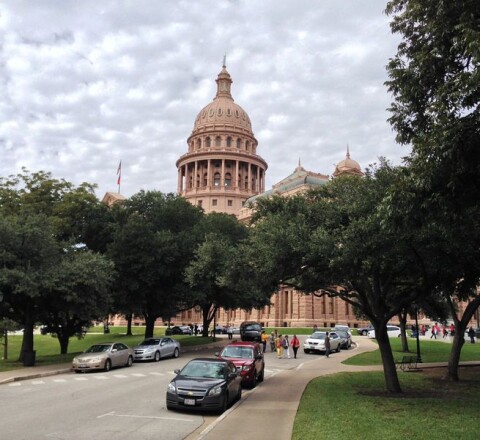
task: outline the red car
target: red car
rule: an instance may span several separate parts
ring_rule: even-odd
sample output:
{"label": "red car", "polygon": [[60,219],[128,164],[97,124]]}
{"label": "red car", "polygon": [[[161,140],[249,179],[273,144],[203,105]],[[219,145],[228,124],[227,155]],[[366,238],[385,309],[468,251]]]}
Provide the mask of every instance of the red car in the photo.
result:
{"label": "red car", "polygon": [[224,347],[223,351],[216,354],[221,358],[230,361],[235,365],[242,378],[242,385],[246,385],[254,388],[258,382],[262,382],[264,379],[264,373],[265,367],[264,358],[260,344],[253,342],[244,342],[236,341]]}

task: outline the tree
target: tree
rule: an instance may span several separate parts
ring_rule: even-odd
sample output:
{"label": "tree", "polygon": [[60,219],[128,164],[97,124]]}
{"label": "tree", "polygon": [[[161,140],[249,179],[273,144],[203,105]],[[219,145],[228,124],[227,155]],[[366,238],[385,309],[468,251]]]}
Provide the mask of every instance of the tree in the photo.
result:
{"label": "tree", "polygon": [[350,304],[360,313],[371,321],[374,327],[382,358],[387,390],[392,393],[401,392],[392,352],[386,330],[387,322],[414,302],[419,300],[428,293],[421,267],[422,236],[415,236],[411,230],[394,228],[383,213],[383,201],[394,182],[400,178],[401,170],[393,168],[385,162],[368,172],[364,178],[350,176],[337,178],[305,196],[265,199],[259,200],[255,226],[251,234],[252,257],[264,278],[294,287],[306,293],[338,297]]}
{"label": "tree", "polygon": [[56,335],[59,341],[61,354],[67,353],[69,340],[71,336],[83,337],[86,329],[91,325],[92,321],[99,320],[110,312],[111,298],[110,286],[113,278],[113,263],[101,255],[86,250],[71,248],[63,253],[60,263],[51,270],[48,284],[45,289],[44,301],[45,315],[42,320],[45,331]]}
{"label": "tree", "polygon": [[[480,90],[480,32],[479,27],[480,9],[476,0],[454,0],[447,2],[409,0],[395,0],[388,3],[386,12],[393,17],[391,24],[392,31],[401,35],[402,39],[396,55],[388,64],[389,80],[386,84],[395,98],[390,109],[392,114],[390,121],[397,133],[397,140],[403,144],[411,144],[412,152],[408,160],[412,171],[419,215],[434,218],[439,230],[439,241],[435,258],[442,266],[435,283],[451,307],[457,329],[449,365],[449,379],[458,380],[458,366],[464,330],[480,303],[478,287],[480,274],[480,234],[478,196],[480,188],[480,116],[479,112]],[[458,318],[455,304],[461,300],[468,303],[464,313]]]}
{"label": "tree", "polygon": [[123,203],[118,219],[118,224],[113,236],[113,241],[108,248],[108,254],[114,262],[118,277],[116,282],[124,296],[121,302],[124,313],[142,314],[146,322],[145,337],[152,337],[155,320],[160,317],[168,319],[180,309],[191,307],[188,287],[184,279],[184,270],[192,258],[196,243],[195,227],[203,215],[199,208],[193,206],[184,199],[172,194],[164,194],[154,191],[141,191]]}

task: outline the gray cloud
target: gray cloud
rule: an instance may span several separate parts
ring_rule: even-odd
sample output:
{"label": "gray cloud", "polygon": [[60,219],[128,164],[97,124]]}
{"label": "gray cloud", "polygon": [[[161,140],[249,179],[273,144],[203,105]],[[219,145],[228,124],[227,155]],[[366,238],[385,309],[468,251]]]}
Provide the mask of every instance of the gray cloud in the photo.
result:
{"label": "gray cloud", "polygon": [[387,78],[385,68],[388,58],[394,55],[398,41],[390,34],[388,19],[383,13],[385,1],[327,0],[319,2],[265,0],[261,2],[216,0],[188,1],[163,0],[59,2],[55,0],[26,1],[7,0],[0,5],[0,132],[0,177],[18,173],[23,165],[33,171],[43,169],[77,184],[85,181],[98,184],[97,196],[116,189],[117,163],[122,160],[122,192],[128,196],[142,189],[156,189],[168,192],[176,191],[177,176],[175,162],[187,149],[186,140],[191,132],[196,115],[215,96],[216,80],[224,53],[233,79],[232,96],[249,114],[259,145],[258,153],[268,161],[267,188],[293,171],[300,157],[303,165],[313,171],[331,174],[336,163],[343,159],[348,142],[352,156],[364,167],[383,155],[398,164],[408,150],[395,144],[393,132],[387,122],[390,99],[383,84]]}

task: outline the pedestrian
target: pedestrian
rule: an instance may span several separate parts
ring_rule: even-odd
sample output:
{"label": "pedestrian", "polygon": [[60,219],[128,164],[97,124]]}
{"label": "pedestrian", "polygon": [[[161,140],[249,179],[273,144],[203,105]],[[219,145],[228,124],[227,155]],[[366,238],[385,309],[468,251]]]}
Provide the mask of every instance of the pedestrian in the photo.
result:
{"label": "pedestrian", "polygon": [[277,358],[279,359],[283,358],[283,343],[282,345],[283,339],[281,334],[279,334],[275,340],[275,343],[277,351]]}
{"label": "pedestrian", "polygon": [[438,331],[437,323],[436,323],[432,326],[431,335],[430,339],[434,338],[437,339],[437,335]]}
{"label": "pedestrian", "polygon": [[329,332],[326,332],[325,339],[325,354],[328,359],[330,352],[330,343]]}
{"label": "pedestrian", "polygon": [[424,335],[425,337],[426,329],[425,325],[422,325],[421,330],[421,334],[423,337]]}
{"label": "pedestrian", "polygon": [[228,325],[227,330],[228,339],[231,340],[233,339],[233,329],[230,325],[229,327]]}
{"label": "pedestrian", "polygon": [[451,323],[450,328],[450,336],[452,336],[452,338],[455,334],[455,327],[453,323]]}
{"label": "pedestrian", "polygon": [[285,335],[283,341],[283,347],[286,355],[289,360],[290,358],[290,344],[289,340],[288,335]]}
{"label": "pedestrian", "polygon": [[198,326],[196,323],[194,326],[194,335],[197,336],[198,334]]}
{"label": "pedestrian", "polygon": [[443,339],[445,339],[447,337],[448,333],[448,331],[446,325],[443,325],[442,329]]}
{"label": "pedestrian", "polygon": [[313,332],[319,331],[318,330],[318,328],[317,324],[314,324],[313,327]]}
{"label": "pedestrian", "polygon": [[297,352],[300,346],[300,342],[297,336],[295,335],[293,335],[293,337],[290,343],[292,347],[295,360],[297,357]]}
{"label": "pedestrian", "polygon": [[271,352],[274,352],[276,349],[275,340],[275,336],[274,332],[272,332],[269,338],[270,345],[271,349]]}
{"label": "pedestrian", "polygon": [[472,344],[475,343],[475,331],[471,325],[468,331],[468,335],[470,339],[470,341]]}
{"label": "pedestrian", "polygon": [[266,352],[266,348],[268,339],[268,336],[265,331],[262,331],[261,333],[261,337],[263,352],[264,353]]}

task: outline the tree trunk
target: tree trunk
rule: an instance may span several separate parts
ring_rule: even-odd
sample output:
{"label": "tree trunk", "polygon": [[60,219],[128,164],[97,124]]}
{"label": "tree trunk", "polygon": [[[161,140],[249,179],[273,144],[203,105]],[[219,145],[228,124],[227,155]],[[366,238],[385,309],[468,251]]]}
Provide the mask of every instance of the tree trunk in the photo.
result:
{"label": "tree trunk", "polygon": [[132,336],[132,324],[133,314],[131,313],[125,316],[127,321],[127,328],[126,335],[128,336]]}
{"label": "tree trunk", "polygon": [[380,328],[375,328],[375,333],[382,359],[387,392],[393,394],[397,394],[402,393],[395,364],[385,324],[378,327]]}
{"label": "tree trunk", "polygon": [[203,337],[207,337],[209,336],[208,331],[209,326],[216,312],[216,308],[214,305],[210,304],[203,304],[202,306],[203,328],[202,335]]}
{"label": "tree trunk", "polygon": [[147,316],[145,315],[146,326],[145,329],[145,338],[150,338],[154,336],[154,325],[157,317],[153,316]]}
{"label": "tree trunk", "polygon": [[25,362],[25,353],[29,352],[29,353],[33,352],[34,348],[34,318],[31,304],[27,304],[25,308],[24,331],[21,349],[19,357],[19,362]]}
{"label": "tree trunk", "polygon": [[61,332],[57,333],[57,338],[59,342],[60,346],[60,353],[63,354],[67,354],[69,342],[69,339],[68,332],[64,331],[66,332]]}
{"label": "tree trunk", "polygon": [[408,342],[406,330],[407,330],[406,326],[407,318],[407,314],[405,310],[404,310],[397,316],[399,316],[401,335],[402,351],[405,352],[410,352],[408,344]]}

